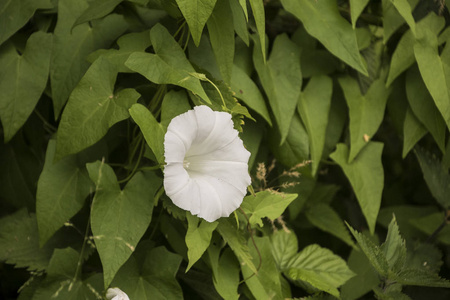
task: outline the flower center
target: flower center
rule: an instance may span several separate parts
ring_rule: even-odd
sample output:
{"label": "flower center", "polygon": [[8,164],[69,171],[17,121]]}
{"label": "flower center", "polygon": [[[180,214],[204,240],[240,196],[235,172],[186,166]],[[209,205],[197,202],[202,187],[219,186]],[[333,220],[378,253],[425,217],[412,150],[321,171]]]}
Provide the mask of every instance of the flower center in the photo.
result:
{"label": "flower center", "polygon": [[184,169],[188,169],[190,165],[190,162],[186,160],[185,161],[184,159],[183,164]]}

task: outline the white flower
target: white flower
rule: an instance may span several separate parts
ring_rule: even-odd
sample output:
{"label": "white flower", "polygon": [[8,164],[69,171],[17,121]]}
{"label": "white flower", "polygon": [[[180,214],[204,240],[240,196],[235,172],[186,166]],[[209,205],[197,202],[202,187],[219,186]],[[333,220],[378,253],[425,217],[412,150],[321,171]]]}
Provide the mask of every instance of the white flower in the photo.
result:
{"label": "white flower", "polygon": [[229,215],[240,206],[247,189],[251,182],[248,172],[248,161],[251,154],[245,148],[235,129],[229,113],[212,111],[208,106],[198,106],[191,110],[174,118],[169,125],[165,137],[164,145],[166,165],[164,171],[164,186],[166,193],[172,200],[175,205],[210,222]]}
{"label": "white flower", "polygon": [[106,297],[107,299],[112,300],[130,300],[127,294],[118,288],[110,288],[107,290]]}

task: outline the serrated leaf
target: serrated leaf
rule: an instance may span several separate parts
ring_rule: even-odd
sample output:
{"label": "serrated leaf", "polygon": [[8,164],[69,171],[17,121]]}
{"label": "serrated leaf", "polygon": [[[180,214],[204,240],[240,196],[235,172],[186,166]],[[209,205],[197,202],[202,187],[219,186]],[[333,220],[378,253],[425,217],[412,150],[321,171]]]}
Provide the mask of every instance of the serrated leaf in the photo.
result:
{"label": "serrated leaf", "polygon": [[198,48],[200,41],[204,26],[212,13],[215,6],[217,0],[176,0],[179,8],[185,18],[190,30],[191,34],[196,45]]}
{"label": "serrated leaf", "polygon": [[410,269],[417,269],[426,271],[432,273],[438,274],[443,263],[442,258],[442,253],[440,249],[435,245],[427,243],[416,243],[410,252],[409,250],[408,253],[406,264]]}
{"label": "serrated leaf", "polygon": [[339,293],[338,288],[355,275],[348,267],[345,261],[331,251],[314,244],[305,248],[295,256],[291,260],[288,265],[288,270],[284,273],[293,280],[301,280],[306,282],[318,289],[329,293],[334,296],[339,298]]}
{"label": "serrated leaf", "polygon": [[[265,17],[264,4],[262,1],[256,0],[249,0],[250,4],[253,14],[254,20],[255,18],[256,27],[259,39],[259,43],[262,47],[258,50],[261,51],[262,57],[263,62],[266,63],[266,50],[264,46],[266,43]],[[245,3],[243,4],[241,3],[242,7],[244,7]]]}
{"label": "serrated leaf", "polygon": [[246,265],[252,272],[256,273],[257,270],[252,260],[252,255],[251,257],[250,251],[247,245],[247,242],[243,234],[240,230],[236,228],[231,219],[227,218],[225,219],[221,219],[218,226],[217,225],[217,230],[220,234],[224,240],[228,244],[235,254],[241,263]]}
{"label": "serrated leaf", "polygon": [[403,143],[402,158],[405,158],[409,152],[417,143],[420,140],[425,136],[428,131],[427,130],[414,114],[409,106],[407,107],[403,127]]}
{"label": "serrated leaf", "polygon": [[340,14],[338,10],[337,3],[333,0],[318,1],[300,0],[282,0],[281,2],[284,8],[289,12],[295,15],[303,24],[308,33],[316,38],[332,53],[350,66],[364,75],[368,76],[367,69],[359,53],[355,32],[350,25]]}
{"label": "serrated leaf", "polygon": [[137,123],[141,130],[147,143],[154,154],[159,164],[164,165],[164,139],[165,131],[163,127],[155,118],[147,108],[140,104],[135,104],[129,110],[130,114],[135,122]]}
{"label": "serrated leaf", "polygon": [[332,89],[333,87],[332,80],[326,76],[316,76],[311,78],[306,87],[300,95],[298,102],[298,111],[307,130],[310,143],[310,151],[312,163],[312,175],[315,176],[319,166],[325,144],[325,138],[331,104]]}
{"label": "serrated leaf", "polygon": [[[261,258],[262,261],[261,266],[256,274],[252,276],[253,272],[246,264],[241,267],[244,278],[246,278],[245,283],[255,298],[256,299],[276,299],[280,300],[283,299],[280,279],[281,275],[277,268],[271,252],[270,241],[268,237],[254,237],[256,247],[250,239],[248,242],[248,246],[254,262],[258,263]],[[255,247],[259,249],[257,251]]]}
{"label": "serrated leaf", "polygon": [[111,167],[98,161],[94,163],[87,164],[87,169],[92,180],[96,185],[96,192],[92,203],[91,214],[91,225],[95,243],[102,263],[104,274],[104,287],[108,287],[118,270],[126,261],[134,251],[137,244],[149,226],[152,216],[153,207],[152,198],[157,190],[161,185],[161,179],[157,177],[154,173],[136,173],[128,183],[123,190],[121,190],[115,174]]}
{"label": "serrated leaf", "polygon": [[297,198],[298,194],[288,194],[272,193],[268,191],[257,192],[255,196],[251,195],[244,198],[241,207],[244,211],[249,217],[249,221],[251,225],[257,224],[262,227],[263,225],[262,218],[266,217],[271,220],[275,220],[277,218],[285,211],[289,204]]}
{"label": "serrated leaf", "polygon": [[336,151],[329,156],[340,165],[352,186],[369,227],[371,233],[375,232],[375,226],[377,217],[381,202],[382,191],[384,184],[384,173],[381,158],[383,148],[383,144],[378,142],[369,142],[352,163],[347,163],[348,159],[349,151],[347,146],[343,144],[338,144]]}
{"label": "serrated leaf", "polygon": [[50,140],[47,149],[44,168],[39,178],[36,199],[36,212],[39,231],[40,246],[44,245],[49,238],[82,208],[85,200],[89,193],[94,190],[84,165],[86,161],[74,155],[66,157],[57,162],[54,161],[56,146],[56,140]]}
{"label": "serrated leaf", "polygon": [[437,201],[444,209],[448,209],[450,206],[450,176],[447,170],[443,167],[438,159],[434,156],[424,150],[418,147],[415,151],[416,156],[418,160],[422,170],[424,178],[430,191],[433,196]]}
{"label": "serrated leaf", "polygon": [[350,77],[341,77],[339,81],[349,108],[350,124],[350,135],[351,143],[349,159],[349,163],[351,163],[362,149],[367,145],[369,140],[374,136],[383,120],[386,105],[390,90],[385,88],[384,80],[380,78],[373,82],[366,94],[362,95],[357,81]]}
{"label": "serrated leaf", "polygon": [[[324,204],[319,203],[312,206],[304,213],[310,223],[322,230],[326,232],[330,233],[343,241],[348,245],[352,247],[356,247],[343,221],[339,215],[330,205]],[[313,198],[315,202],[315,198]]]}
{"label": "serrated leaf", "polygon": [[232,75],[231,80],[231,88],[235,93],[235,97],[242,100],[249,107],[255,111],[263,117],[267,121],[270,126],[272,126],[272,122],[265,102],[263,97],[258,87],[253,81],[242,69],[235,65],[233,65]]}
{"label": "serrated leaf", "polygon": [[290,41],[286,34],[276,36],[270,57],[265,64],[260,52],[259,46],[255,46],[253,52],[253,61],[265,92],[267,96],[281,135],[280,145],[284,143],[289,132],[289,128],[292,120],[301,90],[302,80],[302,76],[300,68],[300,50],[297,45]]}
{"label": "serrated leaf", "polygon": [[211,223],[204,220],[200,220],[198,217],[194,216],[188,212],[186,212],[186,216],[188,223],[188,230],[185,239],[188,250],[187,256],[188,254],[189,263],[186,269],[186,273],[193,266],[198,259],[200,259],[203,254],[209,246],[211,241],[213,231],[217,228],[218,222],[213,222]]}
{"label": "serrated leaf", "polygon": [[233,66],[233,62],[235,46],[235,42],[233,24],[233,18],[231,8],[228,0],[218,0],[211,15],[207,22],[207,26],[211,44],[221,75],[224,81],[229,84],[231,81]]}
{"label": "serrated leaf", "polygon": [[97,19],[101,18],[111,13],[117,5],[121,3],[124,0],[95,0],[89,2],[89,7],[85,10],[83,12],[76,20],[73,26],[74,27],[80,24]]}
{"label": "serrated leaf", "polygon": [[127,294],[130,299],[150,300],[182,299],[183,295],[182,291],[175,277],[180,265],[182,258],[178,255],[170,252],[164,247],[158,247],[146,251],[145,256],[139,260],[133,255],[119,271],[113,281],[111,286],[118,286]]}
{"label": "serrated leaf", "polygon": [[367,5],[369,1],[370,0],[350,0],[350,10],[352,25],[352,26],[354,30],[356,26],[356,22],[358,18],[361,14],[364,9]]}
{"label": "serrated leaf", "polygon": [[9,264],[13,264],[18,268],[26,268],[29,270],[44,270],[47,266],[53,251],[54,245],[48,245],[48,244],[41,248],[39,246],[39,237],[36,218],[34,214],[29,214],[26,209],[22,209],[11,215],[9,215],[0,219],[0,261],[3,261]]}
{"label": "serrated leaf", "polygon": [[101,57],[93,63],[72,93],[65,109],[62,115],[60,124],[58,130],[56,156],[57,160],[67,155],[79,152],[100,140],[107,132],[109,128],[118,122],[128,118],[129,116],[128,109],[137,101],[140,96],[134,89],[124,89],[115,94],[114,91],[114,84],[116,80],[117,70],[106,58]]}
{"label": "serrated leaf", "polygon": [[388,229],[387,236],[385,242],[381,245],[381,249],[384,253],[390,269],[394,272],[398,272],[402,270],[406,260],[406,249],[405,240],[401,237],[398,226],[394,215]]}
{"label": "serrated leaf", "polygon": [[0,117],[3,127],[4,139],[5,143],[9,141],[24,124],[34,109],[46,86],[49,70],[50,59],[52,40],[52,35],[41,32],[36,32],[29,37],[25,50],[20,56],[12,43],[8,43],[0,49],[0,88]]}
{"label": "serrated leaf", "polygon": [[367,237],[361,233],[360,233],[347,224],[348,228],[355,238],[358,244],[366,256],[369,260],[371,264],[380,275],[380,276],[385,277],[388,275],[389,269],[389,265],[384,252]]}
{"label": "serrated leaf", "polygon": [[86,0],[62,0],[58,2],[58,21],[55,28],[54,34],[52,58],[50,68],[50,78],[55,118],[58,119],[60,113],[71,93],[78,83],[90,65],[86,59],[88,55],[95,50],[109,47],[113,40],[124,32],[127,28],[127,24],[123,17],[118,15],[110,15],[101,20],[93,22],[92,27],[87,24],[82,24],[77,26],[72,29],[74,22],[87,6]]}
{"label": "serrated leaf", "polygon": [[194,76],[195,70],[187,59],[183,51],[179,45],[170,34],[165,27],[157,23],[150,31],[150,38],[156,54],[144,53],[137,53],[131,54],[125,63],[125,66],[136,72],[144,76],[149,80],[157,84],[172,84],[180,86],[189,90],[200,97],[207,103],[211,103],[208,97],[202,87],[199,79]]}
{"label": "serrated leaf", "polygon": [[12,35],[18,30],[25,25],[28,21],[34,14],[37,9],[51,9],[53,6],[50,0],[18,0],[14,1],[2,1],[1,5],[0,14],[0,28],[3,28],[0,32],[0,45],[8,39]]}
{"label": "serrated leaf", "polygon": [[437,274],[422,270],[412,269],[406,269],[401,271],[395,276],[395,280],[399,283],[405,285],[425,286],[430,287],[437,287],[450,288],[450,281],[439,277],[439,275]]}
{"label": "serrated leaf", "polygon": [[281,271],[287,270],[288,265],[293,256],[297,254],[298,250],[298,241],[296,236],[294,232],[287,232],[283,230],[278,230],[271,235],[272,254],[278,268]]}

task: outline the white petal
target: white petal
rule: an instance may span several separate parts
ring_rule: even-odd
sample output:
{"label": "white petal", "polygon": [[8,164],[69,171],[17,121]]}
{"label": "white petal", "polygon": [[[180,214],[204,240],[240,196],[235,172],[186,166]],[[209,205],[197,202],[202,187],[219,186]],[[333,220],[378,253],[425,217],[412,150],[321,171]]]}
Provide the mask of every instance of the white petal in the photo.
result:
{"label": "white petal", "polygon": [[112,300],[130,300],[128,296],[128,295],[118,288],[109,288],[106,293],[106,298]]}

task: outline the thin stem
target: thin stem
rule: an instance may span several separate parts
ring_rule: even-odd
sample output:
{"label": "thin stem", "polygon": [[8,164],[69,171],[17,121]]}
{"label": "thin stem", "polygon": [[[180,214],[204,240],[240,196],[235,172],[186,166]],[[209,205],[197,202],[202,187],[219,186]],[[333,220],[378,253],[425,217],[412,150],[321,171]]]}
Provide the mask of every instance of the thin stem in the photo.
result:
{"label": "thin stem", "polygon": [[227,108],[223,97],[222,94],[216,85],[209,79],[205,76],[205,80],[209,82],[216,90],[218,92],[223,104],[223,107],[227,110],[229,109]]}
{"label": "thin stem", "polygon": [[257,274],[258,270],[259,271],[262,264],[262,257],[259,248],[258,248],[254,239],[253,231],[252,231],[248,216],[246,214],[244,210],[240,207],[239,208],[239,209],[242,213],[247,221],[247,228],[250,234],[250,237],[252,241],[253,246],[254,246],[257,253],[259,259],[259,263],[257,268],[257,272],[254,273],[248,277],[242,280],[239,284],[243,283]]}
{"label": "thin stem", "polygon": [[37,115],[39,119],[43,122],[44,126],[45,126],[53,132],[49,132],[52,133],[53,133],[57,131],[57,128],[52,125],[41,115],[37,109],[34,109],[35,114]]}
{"label": "thin stem", "polygon": [[175,38],[185,26],[186,24],[186,20],[184,20],[180,26],[174,34],[173,37]]}
{"label": "thin stem", "polygon": [[120,184],[125,182],[131,179],[134,174],[135,174],[138,167],[140,163],[141,159],[143,156],[143,151],[145,147],[144,146],[145,143],[144,143],[141,138],[141,141],[139,142],[140,146],[140,151],[138,156],[137,161],[134,167],[131,172],[125,179],[118,181],[119,183]]}
{"label": "thin stem", "polygon": [[426,241],[427,243],[431,243],[437,236],[445,227],[449,222],[448,218],[449,218],[450,211],[448,211],[444,213],[444,219],[443,221],[435,231],[428,237]]}
{"label": "thin stem", "polygon": [[74,283],[78,277],[80,272],[81,272],[82,261],[83,259],[86,246],[88,238],[88,236],[90,228],[90,218],[88,218],[88,222],[87,223],[83,242],[82,247],[77,265],[76,271],[73,280]]}

